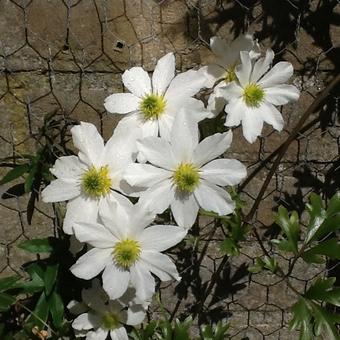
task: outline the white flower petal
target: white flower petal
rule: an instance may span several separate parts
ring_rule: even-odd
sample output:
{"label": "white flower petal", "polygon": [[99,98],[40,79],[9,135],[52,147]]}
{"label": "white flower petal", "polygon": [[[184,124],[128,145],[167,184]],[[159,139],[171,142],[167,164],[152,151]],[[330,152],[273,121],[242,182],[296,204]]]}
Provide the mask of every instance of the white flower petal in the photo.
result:
{"label": "white flower petal", "polygon": [[178,281],[181,280],[177,270],[176,265],[172,261],[169,256],[155,251],[142,251],[141,258],[148,269],[162,281],[168,281],[174,279]]}
{"label": "white flower petal", "polygon": [[134,304],[130,306],[127,311],[127,319],[126,324],[131,325],[137,325],[143,322],[146,312],[144,307],[140,304]]}
{"label": "white flower petal", "polygon": [[198,93],[204,85],[206,81],[205,76],[201,73],[197,71],[191,70],[186,71],[186,72],[178,74],[172,81],[170,85],[165,94],[165,99],[170,103],[174,102],[181,101],[185,98],[191,97]]}
{"label": "white flower petal", "polygon": [[154,220],[156,216],[155,212],[139,202],[133,206],[133,209],[130,215],[130,225],[128,237],[131,238],[138,238],[139,240],[140,234],[144,231],[144,227],[145,228],[151,224]]}
{"label": "white flower petal", "polygon": [[142,100],[140,98],[131,93],[114,93],[106,98],[104,102],[104,106],[107,111],[111,113],[125,114],[131,112],[135,111],[139,109],[140,100]]}
{"label": "white flower petal", "polygon": [[239,81],[242,86],[243,87],[244,87],[249,83],[250,77],[252,70],[252,64],[249,52],[241,51],[240,54],[241,61],[241,65],[237,66],[235,70],[235,72]]}
{"label": "white flower petal", "polygon": [[242,163],[237,160],[233,159],[217,159],[210,162],[204,166],[200,170],[201,174],[201,178],[202,178],[214,184],[222,186],[232,186],[240,183],[242,179],[246,177],[247,173],[246,168]]}
{"label": "white flower petal", "polygon": [[155,281],[149,270],[146,269],[142,262],[138,262],[132,267],[131,268],[131,282],[132,284],[135,288],[137,297],[143,300],[148,300],[151,298],[155,291]]}
{"label": "white flower petal", "polygon": [[219,65],[214,64],[210,64],[199,69],[198,72],[202,73],[205,78],[206,78],[206,82],[204,83],[204,87],[208,88],[212,88],[217,80],[223,78],[224,74],[226,71],[224,68]]}
{"label": "white flower petal", "polygon": [[[101,224],[97,223],[90,223],[76,222],[73,226],[74,232],[77,239],[81,242],[87,243],[94,247],[103,249],[113,247],[116,242],[117,242],[117,238],[113,236],[113,234]],[[81,220],[81,217],[78,218]]]}
{"label": "white flower petal", "polygon": [[107,265],[102,275],[103,285],[104,289],[108,295],[112,300],[120,298],[127,290],[130,279],[130,271],[121,269],[115,266],[112,262],[111,264]]}
{"label": "white flower petal", "polygon": [[89,165],[99,166],[103,165],[101,163],[102,154],[104,150],[104,143],[103,139],[99,133],[94,125],[89,123],[81,122],[81,124],[73,127],[70,129],[73,139],[73,143],[76,148],[80,151],[78,157],[84,162]]}
{"label": "white flower petal", "polygon": [[240,125],[246,111],[247,111],[247,107],[242,99],[233,99],[227,104],[225,108],[225,112],[227,113],[226,120],[224,125],[227,126],[231,127],[232,126],[236,126]]}
{"label": "white flower petal", "polygon": [[159,136],[167,141],[170,141],[171,136],[171,132],[174,121],[174,116],[173,116],[169,114],[165,114],[158,118],[159,130]]}
{"label": "white flower petal", "polygon": [[125,238],[127,230],[126,226],[128,226],[130,221],[130,217],[129,216],[133,208],[133,204],[127,199],[123,201],[118,201],[109,199],[102,202],[100,206],[100,212],[99,210],[100,219],[104,225],[117,239],[121,239]]}
{"label": "white flower petal", "polygon": [[147,72],[140,67],[134,67],[130,69],[125,71],[122,76],[122,80],[126,88],[133,94],[138,97],[142,97],[147,94],[149,94],[152,92],[151,87],[151,81],[149,76]]}
{"label": "white flower petal", "polygon": [[255,142],[255,141],[259,135],[261,135],[262,130],[263,126],[263,119],[260,110],[263,106],[262,104],[259,109],[255,108],[254,109],[248,108],[247,109],[242,119],[242,127],[243,135],[248,142],[251,143]]}
{"label": "white flower petal", "polygon": [[152,79],[153,93],[158,93],[159,95],[163,95],[175,75],[175,57],[173,53],[169,53],[164,56],[158,60],[157,64],[153,73]]}
{"label": "white flower petal", "polygon": [[216,36],[210,38],[210,47],[212,51],[217,57],[222,58],[223,58],[226,53],[230,47],[228,45],[224,40]]}
{"label": "white flower petal", "polygon": [[238,98],[242,96],[244,91],[243,91],[242,87],[237,84],[235,81],[231,82],[226,85],[220,87],[216,89],[216,94],[217,96],[225,98],[228,101]]}
{"label": "white flower petal", "polygon": [[293,75],[293,67],[291,63],[287,62],[280,62],[276,64],[275,64],[271,70],[267,73],[259,80],[258,84],[264,88],[271,87],[284,83]]}
{"label": "white flower petal", "polygon": [[174,187],[172,183],[172,179],[167,179],[150,188],[141,194],[139,202],[149,209],[159,214],[165,211],[169,206],[174,199],[175,192]]}
{"label": "white flower petal", "polygon": [[214,92],[209,96],[207,108],[209,110],[212,112],[214,117],[217,117],[222,110],[226,103],[226,100],[221,95],[219,91],[216,91],[216,87],[215,86]]}
{"label": "white flower petal", "polygon": [[204,180],[202,180],[198,188],[195,190],[194,194],[201,207],[205,210],[214,212],[220,215],[225,215],[229,214],[233,212],[235,208],[235,204],[232,200],[229,194],[223,189],[219,187]]}
{"label": "white flower petal", "polygon": [[[178,113],[175,119],[171,133],[171,142],[172,150],[175,156],[176,161],[175,165],[172,169],[178,166],[179,163],[184,162],[191,162],[192,160],[194,150],[198,144],[198,138],[199,134],[198,125],[185,109],[181,109]],[[166,157],[168,155],[163,155]]]}
{"label": "white flower petal", "polygon": [[85,303],[76,301],[77,300],[72,300],[68,303],[67,308],[72,314],[77,315],[85,313],[89,309],[87,305]]}
{"label": "white flower petal", "polygon": [[172,247],[182,241],[186,234],[187,234],[187,230],[183,228],[175,226],[165,225],[153,225],[143,230],[139,238],[143,249],[148,250],[164,251]]}
{"label": "white flower petal", "polygon": [[108,334],[108,330],[102,328],[98,328],[97,330],[89,332],[86,336],[86,340],[106,340]]}
{"label": "white flower petal", "polygon": [[124,327],[123,326],[110,331],[110,334],[111,340],[129,340],[127,333]]}
{"label": "white flower petal", "polygon": [[124,176],[125,180],[132,186],[144,187],[148,188],[172,176],[172,172],[154,166],[149,164],[132,164],[127,167]]}
{"label": "white flower petal", "polygon": [[195,221],[198,213],[199,207],[193,194],[187,195],[183,195],[180,193],[176,193],[175,199],[171,204],[171,210],[175,220],[180,227],[187,228],[191,228]]}
{"label": "white flower petal", "polygon": [[80,221],[88,223],[96,222],[98,217],[98,201],[91,198],[86,198],[82,196],[78,196],[67,203],[67,207],[65,216],[63,224],[63,229],[65,233],[70,235],[73,234],[73,227],[74,223]]}
{"label": "white flower petal", "polygon": [[138,149],[146,158],[149,162],[153,164],[162,168],[170,170],[175,168],[178,163],[173,154],[172,148],[169,143],[165,140],[161,138],[155,137],[148,137],[137,141],[137,145]]}
{"label": "white flower petal", "polygon": [[125,168],[128,164],[133,163],[136,159],[137,147],[136,142],[136,138],[140,136],[133,133],[129,133],[126,131],[115,131],[111,137],[107,142],[105,146],[103,158],[103,162],[110,166],[110,171],[118,171]]}
{"label": "white flower petal", "polygon": [[[229,63],[233,65],[234,65],[238,63],[240,58],[240,52],[243,51],[247,51],[252,52],[254,51],[250,51],[254,48],[255,44],[254,43],[253,36],[250,34],[244,34],[246,35],[240,34],[235,40],[231,42],[230,46],[227,51],[228,51],[229,56],[228,54]],[[253,58],[254,53],[250,53],[250,57]]]}
{"label": "white flower petal", "polygon": [[59,179],[61,179],[67,181],[74,181],[79,182],[80,179],[84,171],[87,168],[85,164],[81,162],[77,156],[62,156],[64,157],[59,157],[56,161],[54,165],[50,170],[50,171],[53,175]]}
{"label": "white flower petal", "polygon": [[277,85],[273,87],[266,88],[264,89],[265,95],[265,100],[274,105],[282,105],[286,104],[291,101],[297,101],[300,95],[299,91],[295,86],[291,85],[281,84],[283,85]]}
{"label": "white flower petal", "polygon": [[141,130],[141,138],[144,138],[152,136],[157,137],[158,137],[159,128],[158,124],[158,120],[146,120],[148,121],[144,121],[140,126]]}
{"label": "white flower petal", "polygon": [[280,131],[282,130],[284,125],[284,121],[282,116],[280,112],[278,111],[276,107],[269,103],[263,103],[259,109],[259,110],[258,114],[262,116],[263,121],[271,125],[272,125],[275,130]]}
{"label": "white flower petal", "polygon": [[51,182],[42,192],[42,200],[47,203],[50,202],[59,202],[69,200],[75,197],[80,195],[81,191],[80,185],[75,182],[67,182],[63,180],[59,179],[56,179]]}
{"label": "white flower petal", "polygon": [[256,83],[269,68],[274,58],[274,52],[270,49],[268,49],[264,58],[261,58],[257,60],[253,68],[252,74],[251,77],[251,82],[255,82]]}
{"label": "white flower petal", "polygon": [[218,133],[211,136],[207,137],[198,144],[194,151],[193,158],[194,164],[199,168],[204,164],[219,156],[225,152],[229,147],[232,141],[232,133],[233,132],[229,131],[225,133]]}
{"label": "white flower petal", "polygon": [[100,273],[111,260],[112,249],[101,249],[93,248],[86,253],[78,259],[76,263],[69,270],[76,276],[80,278],[88,280],[91,279]]}
{"label": "white flower petal", "polygon": [[74,329],[79,330],[89,330],[91,329],[99,326],[101,321],[99,316],[94,314],[95,313],[88,312],[90,313],[85,313],[80,315],[73,321],[72,326]]}

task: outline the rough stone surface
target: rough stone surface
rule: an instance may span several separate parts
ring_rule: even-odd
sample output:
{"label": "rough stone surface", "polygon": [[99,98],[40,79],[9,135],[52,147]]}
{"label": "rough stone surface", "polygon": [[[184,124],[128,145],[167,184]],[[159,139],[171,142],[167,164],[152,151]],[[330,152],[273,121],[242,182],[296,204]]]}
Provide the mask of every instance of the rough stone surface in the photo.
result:
{"label": "rough stone surface", "polygon": [[[293,130],[301,115],[330,80],[338,65],[335,43],[339,40],[340,30],[331,24],[330,29],[322,22],[314,19],[318,1],[309,1],[310,8],[303,13],[309,26],[298,20],[291,1],[282,1],[275,7],[269,2],[256,1],[246,7],[243,1],[209,0],[56,0],[0,0],[0,158],[16,157],[35,152],[39,143],[37,135],[47,115],[57,111],[57,118],[72,121],[86,121],[94,123],[107,141],[120,118],[106,112],[103,106],[103,99],[111,93],[125,91],[120,78],[125,69],[141,65],[148,71],[152,71],[160,57],[171,51],[175,53],[177,71],[196,69],[212,61],[213,56],[208,47],[210,37],[217,35],[229,41],[246,29],[253,33],[264,48],[271,47],[277,54],[277,60],[287,60],[293,64],[295,71],[291,81],[302,91],[298,102],[284,106],[282,112],[285,122],[284,130],[280,133],[265,125],[262,135],[254,144],[246,143],[240,127],[233,129],[233,142],[225,157],[238,159],[248,166],[249,175],[268,156],[280,146]],[[296,298],[284,281],[269,273],[249,274],[246,269],[248,265],[253,265],[256,257],[264,255],[255,238],[251,237],[242,244],[240,256],[229,259],[214,290],[202,310],[202,322],[215,322],[226,317],[231,325],[229,333],[233,339],[298,339],[298,334],[287,329],[290,317],[290,308]],[[257,228],[261,237],[267,238],[275,232],[275,211],[280,204],[300,212],[312,189],[327,194],[334,191],[338,173],[339,143],[338,97],[332,94],[320,113],[321,121],[303,133],[291,144],[268,187],[251,226]],[[0,277],[22,272],[20,265],[34,258],[16,246],[28,238],[52,236],[56,231],[56,217],[51,205],[38,202],[30,226],[27,222],[27,194],[17,197],[16,193],[25,178],[21,177],[12,184],[1,187],[0,216]],[[200,298],[222,259],[219,243],[224,237],[222,232],[216,232],[199,269],[194,266],[202,251],[204,241],[196,242],[197,231],[192,231],[192,235],[182,248],[177,260],[182,282],[161,283],[161,300],[170,313],[178,307],[176,317],[185,315]],[[298,261],[289,283],[303,293],[316,276],[326,274],[323,266],[310,266]],[[257,196],[272,164],[268,163],[243,190],[241,197],[246,203],[245,212],[249,211]],[[212,227],[211,219],[200,217],[200,236],[205,240]],[[274,254],[282,268],[287,270],[290,260],[285,254]],[[162,316],[162,312],[155,298],[151,309],[153,318]],[[1,177],[10,169],[0,166]],[[318,112],[309,117],[308,122],[318,117]],[[272,248],[268,241],[265,246],[270,252]],[[324,8],[324,16],[332,17]],[[199,334],[197,326],[191,334]]]}

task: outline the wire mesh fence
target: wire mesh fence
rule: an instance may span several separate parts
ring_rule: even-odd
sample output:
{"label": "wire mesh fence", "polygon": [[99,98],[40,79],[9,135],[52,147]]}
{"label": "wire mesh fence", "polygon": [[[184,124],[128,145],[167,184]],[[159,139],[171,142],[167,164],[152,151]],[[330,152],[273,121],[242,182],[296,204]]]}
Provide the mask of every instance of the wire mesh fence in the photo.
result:
{"label": "wire mesh fence", "polygon": [[[0,132],[2,165],[34,152],[41,141],[41,129],[47,114],[55,113],[58,121],[66,126],[80,120],[94,123],[107,140],[117,122],[117,118],[107,113],[103,106],[104,98],[114,92],[122,91],[121,73],[127,68],[140,65],[152,71],[158,58],[170,51],[175,51],[177,70],[183,70],[207,64],[212,56],[209,50],[209,38],[216,34],[230,41],[239,34],[246,31],[253,32],[263,47],[272,47],[278,58],[290,61],[296,70],[292,82],[301,89],[301,97],[298,103],[285,106],[282,112],[286,123],[284,131],[280,133],[265,128],[261,137],[253,145],[245,142],[239,128],[234,130],[234,141],[228,154],[247,164],[250,172],[260,166],[264,166],[242,190],[242,197],[250,209],[273,162],[264,160],[287,139],[301,115],[338,70],[337,55],[339,47],[335,45],[340,33],[335,25],[339,12],[338,1],[282,0],[278,1],[168,0],[0,0]],[[279,204],[301,212],[309,192],[314,191],[329,197],[339,186],[340,171],[339,148],[339,94],[333,90],[321,111],[309,117],[306,127],[290,145],[268,187],[252,222],[264,241],[268,251],[272,251],[268,239],[275,233],[274,212]],[[243,245],[240,256],[228,259],[206,304],[202,308],[202,321],[215,321],[227,317],[231,324],[230,335],[236,339],[293,339],[297,335],[287,330],[293,298],[284,281],[267,274],[249,274],[246,268],[262,250],[253,239],[248,239]],[[1,189],[0,213],[2,221],[0,231],[0,274],[5,276],[20,271],[20,266],[31,259],[17,244],[26,239],[55,234],[59,221],[53,206],[37,201],[30,225],[27,220],[29,198],[19,182]],[[210,241],[206,255],[200,260],[201,245],[185,244],[177,261],[183,278],[179,285],[162,285],[161,294],[162,301],[173,317],[179,317],[190,310],[222,260],[217,245],[223,234],[218,232]],[[311,279],[318,275],[335,275],[338,266],[314,267],[298,263],[290,279],[296,290],[304,291]],[[209,237],[210,220],[201,217],[199,234],[202,241]],[[283,267],[288,266],[290,259],[277,253]],[[70,137],[66,131],[62,141],[67,143]],[[158,314],[155,306],[150,316]],[[1,166],[1,176],[7,171]]]}

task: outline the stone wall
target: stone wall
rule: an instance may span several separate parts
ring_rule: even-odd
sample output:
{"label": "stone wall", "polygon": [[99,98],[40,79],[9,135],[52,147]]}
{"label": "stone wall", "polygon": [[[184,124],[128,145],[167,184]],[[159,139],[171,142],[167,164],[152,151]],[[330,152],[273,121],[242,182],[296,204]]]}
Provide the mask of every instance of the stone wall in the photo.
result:
{"label": "stone wall", "polygon": [[[298,103],[285,106],[282,111],[286,124],[283,133],[274,132],[267,125],[258,141],[251,145],[244,140],[238,127],[234,132],[234,142],[227,156],[238,158],[249,166],[249,173],[287,138],[301,115],[330,80],[338,68],[335,43],[340,37],[339,28],[335,26],[335,1],[304,1],[284,0],[276,1],[176,0],[0,0],[0,135],[2,166],[34,151],[39,146],[38,133],[47,114],[54,112],[62,119],[73,121],[82,120],[94,123],[107,140],[118,119],[104,111],[103,100],[109,94],[122,91],[121,74],[127,68],[139,65],[152,72],[158,58],[170,51],[175,51],[177,68],[181,71],[206,64],[213,58],[208,47],[209,38],[216,34],[230,41],[243,31],[253,32],[263,47],[272,47],[277,54],[277,60],[288,60],[294,65],[295,73],[292,82],[302,90]],[[309,121],[317,120],[292,143],[270,184],[260,205],[253,225],[265,239],[273,228],[274,212],[279,204],[301,211],[307,196],[313,190],[329,196],[339,184],[339,128],[338,97],[333,93],[321,112],[310,117]],[[208,321],[229,318],[232,326],[230,332],[234,339],[293,339],[297,336],[286,329],[290,315],[289,309],[294,299],[284,282],[267,274],[249,275],[245,268],[262,252],[252,239],[244,243],[241,257],[230,258],[210,299],[210,309],[214,311],[203,315]],[[28,194],[20,195],[22,179],[17,181],[13,190],[13,184],[1,188],[0,212],[1,216],[0,239],[0,276],[22,273],[19,266],[33,258],[15,246],[26,239],[51,235],[56,232],[57,222],[54,206],[37,202],[31,225],[27,223]],[[179,269],[187,286],[162,286],[162,300],[171,313],[175,307],[178,315],[190,309],[223,256],[218,252],[217,241],[221,235],[217,235],[210,245],[201,267],[197,269],[193,265],[201,250],[200,245],[194,253],[191,244],[186,245],[185,258],[180,259]],[[291,279],[298,290],[303,291],[315,275],[328,273],[327,268],[312,268],[299,263]],[[243,198],[251,207],[270,167],[269,162],[243,190]],[[200,233],[202,240],[212,226],[202,217]],[[283,254],[279,254],[283,266],[290,262]],[[181,299],[177,306],[173,298],[174,293]],[[0,175],[5,174],[8,168],[0,167]],[[156,303],[153,312],[157,315]]]}

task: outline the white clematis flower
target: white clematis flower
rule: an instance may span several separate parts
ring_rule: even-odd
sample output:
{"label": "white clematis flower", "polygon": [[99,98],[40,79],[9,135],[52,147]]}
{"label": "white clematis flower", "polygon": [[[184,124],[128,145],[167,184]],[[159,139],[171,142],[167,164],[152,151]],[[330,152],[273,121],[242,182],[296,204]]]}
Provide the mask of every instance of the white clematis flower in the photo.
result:
{"label": "white clematis flower", "polygon": [[240,51],[250,51],[251,58],[256,58],[260,56],[260,48],[256,40],[255,41],[250,33],[245,35],[240,35],[228,45],[227,42],[218,37],[215,36],[210,39],[210,47],[216,58],[215,63],[206,66],[200,69],[200,70],[205,76],[207,80],[205,86],[209,88],[213,87],[216,82],[220,81],[215,87],[213,92],[210,96],[208,102],[208,110],[210,110],[216,115],[220,113],[226,103],[225,99],[218,94],[217,89],[235,80],[236,80],[235,67],[240,64]]}
{"label": "white clematis flower", "polygon": [[124,325],[138,325],[144,320],[146,311],[148,304],[140,300],[136,297],[133,289],[129,288],[122,298],[118,300],[110,300],[105,292],[100,285],[98,280],[93,280],[92,287],[88,289],[82,289],[82,302],[71,301],[68,306],[71,313],[79,316],[73,321],[72,326],[75,331],[76,337],[86,337],[86,340],[105,340],[109,334],[112,340],[128,340],[128,336],[126,331]]}
{"label": "white clematis flower", "polygon": [[237,185],[246,175],[246,168],[239,161],[232,159],[214,159],[224,153],[230,145],[232,140],[232,132],[218,133],[208,137],[198,143],[198,128],[197,123],[190,121],[185,114],[178,114],[173,128],[170,142],[158,137],[149,137],[137,141],[138,150],[143,153],[150,164],[132,164],[128,166],[124,176],[128,183],[134,186],[146,189],[140,193],[140,202],[153,209],[157,213],[161,213],[170,206],[174,217],[178,225],[189,228],[194,224],[200,206],[206,210],[215,212],[220,215],[227,215],[234,211],[235,205],[230,196],[221,186]]}
{"label": "white clematis flower", "polygon": [[171,128],[173,124],[174,118],[179,109],[183,107],[189,107],[185,114],[191,114],[198,122],[212,114],[205,109],[203,103],[197,99],[191,98],[204,86],[205,78],[201,73],[193,70],[189,70],[175,76],[175,58],[173,53],[168,53],[160,59],[158,61],[151,79],[146,71],[139,67],[134,67],[124,72],[122,78],[124,85],[132,93],[121,93],[113,94],[106,98],[104,105],[108,112],[122,114],[129,114],[119,124],[127,125],[131,128],[138,128],[142,130],[142,137],[159,135],[169,140]]}
{"label": "white clematis flower", "polygon": [[264,122],[272,125],[274,129],[281,131],[283,127],[284,123],[281,113],[276,109],[275,105],[284,105],[291,101],[296,101],[299,97],[299,91],[295,86],[284,84],[293,74],[293,67],[291,63],[287,62],[280,62],[275,65],[268,71],[274,57],[273,51],[269,49],[266,53],[266,57],[258,59],[254,64],[249,52],[241,52],[241,62],[243,63],[236,68],[235,73],[237,77],[237,81],[232,82],[224,87],[219,88],[219,95],[224,97],[228,102],[225,108],[227,114],[225,126],[236,126],[242,123],[243,134],[248,142],[253,143],[261,133]]}
{"label": "white clematis flower", "polygon": [[135,137],[122,129],[118,133],[114,133],[105,146],[102,138],[93,124],[81,122],[81,124],[73,127],[71,130],[74,144],[79,150],[78,156],[68,156],[60,157],[50,171],[57,179],[53,180],[42,192],[42,198],[44,202],[55,202],[68,201],[63,227],[66,234],[73,234],[72,226],[77,221],[81,220],[85,222],[95,222],[98,216],[98,212],[104,202],[108,200],[118,201],[121,205],[129,200],[120,193],[128,194],[129,187],[127,183],[122,181],[122,171],[129,164],[135,161],[136,150]]}
{"label": "white clematis flower", "polygon": [[90,244],[93,248],[80,258],[70,269],[75,276],[84,279],[91,279],[103,271],[102,277],[103,281],[103,287],[111,299],[120,298],[126,291],[130,283],[135,288],[137,297],[143,300],[147,300],[151,298],[155,290],[155,281],[151,273],[157,276],[163,281],[174,279],[180,279],[175,265],[170,258],[161,252],[179,243],[186,236],[186,230],[177,226],[161,225],[155,225],[147,227],[154,219],[154,214],[139,204],[135,206],[131,204],[124,207],[118,204],[109,202],[100,214],[102,223],[76,223],[74,227],[76,237],[82,242]]}

